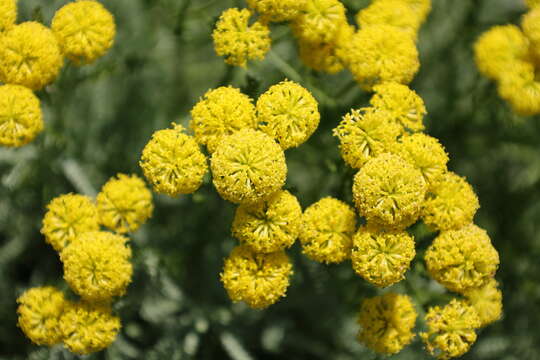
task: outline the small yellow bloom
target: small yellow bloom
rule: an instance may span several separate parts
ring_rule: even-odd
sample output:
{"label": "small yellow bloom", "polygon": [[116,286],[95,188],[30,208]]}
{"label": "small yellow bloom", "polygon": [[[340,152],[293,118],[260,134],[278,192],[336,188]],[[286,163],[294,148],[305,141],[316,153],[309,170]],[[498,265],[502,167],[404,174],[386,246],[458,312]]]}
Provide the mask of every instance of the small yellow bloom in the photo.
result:
{"label": "small yellow bloom", "polygon": [[308,0],[246,0],[249,7],[258,12],[265,21],[279,22],[292,20],[299,16],[301,10],[302,10],[306,7]]}
{"label": "small yellow bloom", "polygon": [[240,90],[230,86],[228,87],[221,87],[208,91],[200,101],[195,105],[191,111],[192,119],[190,123],[190,127],[194,132],[195,138],[200,144],[205,145],[210,153],[214,152],[218,144],[223,136],[230,135],[239,130],[246,128],[250,128],[255,129],[257,126],[256,111],[251,99],[246,95],[241,93]]}
{"label": "small yellow bloom", "polygon": [[41,232],[45,237],[47,242],[52,245],[55,250],[60,252],[74,240],[77,236],[86,232],[95,231],[99,231],[99,225],[97,211],[95,204],[89,197],[76,194],[67,194],[54,198],[47,206],[48,210],[44,217]]}
{"label": "small yellow bloom", "polygon": [[368,223],[385,228],[403,229],[414,223],[419,217],[426,191],[426,183],[420,171],[398,156],[390,154],[383,154],[369,161],[354,177],[353,190],[353,198],[359,213],[367,219]]}
{"label": "small yellow bloom", "polygon": [[73,303],[67,306],[60,322],[61,333],[64,339],[64,345],[72,352],[79,355],[84,355],[100,351],[108,347],[115,339],[121,327],[120,319],[113,315],[109,305],[101,303],[93,303],[81,302],[79,303]]}
{"label": "small yellow bloom", "polygon": [[507,71],[499,77],[498,92],[501,98],[505,99],[510,105],[513,111],[520,115],[527,116],[540,114],[540,81],[537,81],[536,74],[536,69],[532,63],[525,62],[515,63],[512,69]]}
{"label": "small yellow bloom", "polygon": [[187,194],[195,192],[202,184],[204,175],[208,172],[207,160],[194,138],[184,133],[184,128],[180,125],[172,124],[173,129],[168,129],[156,131],[143,150],[140,165],[147,180],[151,182],[156,192],[166,194],[170,196],[177,196],[181,194]]}
{"label": "small yellow bloom", "polygon": [[356,215],[353,208],[340,200],[330,197],[326,197],[309,206],[305,211],[302,217],[302,226],[299,237],[304,254],[313,260],[326,263],[338,263],[350,258],[352,243],[352,237],[356,229]]}
{"label": "small yellow bloom", "polygon": [[57,40],[51,30],[36,22],[25,22],[11,28],[0,37],[0,81],[7,84],[15,84],[24,86],[34,90],[38,90],[55,80],[63,64],[63,60]]}
{"label": "small yellow bloom", "polygon": [[457,230],[450,230],[442,232],[433,242],[426,252],[425,257],[427,268],[431,276],[451,291],[462,293],[474,288],[484,286],[496,273],[499,263],[499,256],[485,230],[471,224]]}
{"label": "small yellow bloom", "polygon": [[464,294],[479,316],[482,328],[500,319],[502,312],[502,294],[498,287],[498,282],[493,278],[481,287],[468,289]]}
{"label": "small yellow bloom", "polygon": [[51,286],[40,287],[32,288],[24,292],[16,301],[19,305],[17,310],[18,316],[18,325],[29,339],[36,344],[52,346],[62,341],[62,335],[60,331],[60,318],[67,303],[62,292]]}
{"label": "small yellow bloom", "polygon": [[312,43],[329,42],[333,41],[336,36],[339,29],[342,25],[347,23],[345,6],[338,0],[307,0],[307,4],[300,14],[292,23],[293,32],[298,38]]}
{"label": "small yellow bloom", "polygon": [[151,217],[153,210],[152,194],[148,189],[142,179],[135,175],[118,174],[117,178],[113,177],[103,186],[100,192],[97,196],[97,206],[100,223],[110,229],[118,233],[124,233],[136,231],[142,225]]}
{"label": "small yellow bloom", "polygon": [[34,139],[43,130],[43,122],[39,99],[34,95],[32,91],[25,87],[17,85],[2,85],[0,88],[0,145],[17,147],[25,145]]}
{"label": "small yellow bloom", "polygon": [[221,280],[231,300],[235,302],[242,301],[254,309],[263,309],[277,302],[280,298],[285,296],[289,283],[289,278],[292,274],[292,264],[284,251],[280,251],[267,254],[256,253],[246,245],[235,247],[225,262],[223,270],[221,274]]}
{"label": "small yellow bloom", "polygon": [[0,33],[11,28],[15,24],[17,16],[17,0],[0,0]]}
{"label": "small yellow bloom", "polygon": [[267,25],[257,21],[249,26],[249,21],[251,14],[250,10],[244,9],[230,8],[222,13],[217,23],[212,35],[214,42],[215,50],[218,56],[222,56],[226,57],[225,62],[230,65],[245,67],[248,60],[262,60],[270,49],[271,44],[270,31]]}
{"label": "small yellow bloom", "polygon": [[269,253],[284,249],[292,246],[297,237],[300,230],[302,210],[297,198],[287,191],[283,190],[275,193],[267,199],[251,204],[242,204],[237,208],[232,226],[232,232],[235,237],[258,253]]}
{"label": "small yellow bloom", "polygon": [[363,29],[369,26],[386,25],[390,25],[399,29],[409,35],[412,39],[416,40],[418,31],[421,24],[421,19],[415,12],[411,6],[402,0],[385,0],[383,1],[375,1],[365,8],[359,11],[356,16],[356,20],[359,26]]}
{"label": "small yellow bloom", "polygon": [[77,65],[82,65],[91,63],[102,56],[110,49],[113,44],[116,30],[113,16],[106,8],[97,1],[89,0],[80,0],[65,5],[57,11],[52,21],[51,28],[57,38],[63,54]]}
{"label": "small yellow bloom", "polygon": [[[403,3],[408,5],[413,11],[419,22],[422,23],[425,21],[431,10],[431,0],[399,0]],[[395,0],[374,0],[374,2],[386,2],[393,3]]]}
{"label": "small yellow bloom", "polygon": [[283,187],[287,173],[287,167],[283,150],[271,137],[259,131],[248,129],[244,129],[224,138],[221,142],[211,158],[211,167],[214,185],[219,194],[225,199],[234,203],[251,203],[259,201],[268,197]]}
{"label": "small yellow bloom", "polygon": [[359,341],[369,348],[376,352],[384,354],[393,354],[397,353],[411,342],[415,335],[413,331],[416,322],[417,314],[410,296],[393,293],[388,293],[381,296],[365,299],[362,303],[357,322],[361,327],[357,337]]}
{"label": "small yellow bloom", "polygon": [[441,360],[445,360],[465,354],[476,340],[477,335],[475,331],[480,325],[480,320],[477,313],[472,306],[468,305],[466,301],[453,299],[450,303],[443,307],[436,306],[430,308],[426,316],[428,331],[420,333],[420,336],[424,342],[427,350],[431,354]]}
{"label": "small yellow bloom", "polygon": [[296,147],[308,140],[318,126],[320,118],[317,102],[310,92],[301,86],[291,81],[285,81],[273,86],[263,94],[259,98],[256,105],[259,129],[274,138],[281,146],[284,150],[292,147]]}

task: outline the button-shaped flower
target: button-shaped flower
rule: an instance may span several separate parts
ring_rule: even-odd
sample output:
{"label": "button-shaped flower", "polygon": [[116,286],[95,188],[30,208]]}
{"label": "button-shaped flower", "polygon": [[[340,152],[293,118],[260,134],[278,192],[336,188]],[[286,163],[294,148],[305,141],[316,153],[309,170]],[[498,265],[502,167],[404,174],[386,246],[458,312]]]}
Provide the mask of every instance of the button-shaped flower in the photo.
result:
{"label": "button-shaped flower", "polygon": [[307,0],[307,3],[299,16],[292,22],[292,26],[295,36],[302,40],[314,43],[321,42],[332,42],[341,26],[347,23],[345,6],[338,0]]}
{"label": "button-shaped flower", "polygon": [[493,278],[481,287],[468,289],[464,294],[479,316],[482,328],[500,319],[503,310],[502,299],[502,294],[498,287],[498,282]]}

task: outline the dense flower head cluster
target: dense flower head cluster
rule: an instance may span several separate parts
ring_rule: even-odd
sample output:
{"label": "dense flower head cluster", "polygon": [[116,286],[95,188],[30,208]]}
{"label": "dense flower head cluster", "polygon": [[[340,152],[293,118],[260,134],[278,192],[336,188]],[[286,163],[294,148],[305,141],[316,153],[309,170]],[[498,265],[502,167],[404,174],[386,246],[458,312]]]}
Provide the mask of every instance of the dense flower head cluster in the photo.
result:
{"label": "dense flower head cluster", "polygon": [[15,147],[23,146],[34,139],[43,130],[43,124],[42,113],[39,100],[30,89],[19,85],[0,85],[0,145],[4,146]]}

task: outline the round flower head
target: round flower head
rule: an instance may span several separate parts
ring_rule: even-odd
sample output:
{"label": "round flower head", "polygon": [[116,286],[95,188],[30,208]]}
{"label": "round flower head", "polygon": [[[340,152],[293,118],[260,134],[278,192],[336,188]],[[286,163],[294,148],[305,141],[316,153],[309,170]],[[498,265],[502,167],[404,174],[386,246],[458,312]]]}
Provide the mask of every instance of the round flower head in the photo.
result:
{"label": "round flower head", "polygon": [[451,291],[462,293],[474,288],[483,286],[494,276],[499,264],[499,257],[497,251],[492,245],[489,237],[485,231],[475,225],[471,224],[457,230],[450,230],[442,232],[433,242],[426,252],[425,257],[427,268],[431,276]]}
{"label": "round flower head", "polygon": [[422,211],[422,218],[426,224],[436,230],[441,230],[458,229],[472,222],[475,214],[479,207],[479,201],[474,191],[464,178],[457,175],[451,172],[447,172],[440,177],[439,180],[431,184],[429,191],[426,197]]}
{"label": "round flower head", "polygon": [[280,146],[269,136],[259,131],[249,129],[245,129],[237,132],[232,135],[225,137],[211,157],[211,167],[214,185],[219,194],[225,199],[234,203],[251,203],[259,201],[268,197],[283,187],[286,178],[287,170],[284,153]]}
{"label": "round flower head", "polygon": [[39,99],[34,95],[32,91],[25,87],[17,85],[2,85],[0,88],[0,145],[7,146],[22,146],[33,140],[43,129],[43,122]]}
{"label": "round flower head", "polygon": [[466,291],[464,294],[479,316],[481,322],[481,326],[483,327],[499,320],[502,314],[502,294],[498,287],[498,283],[493,277],[483,286],[476,288],[472,288]]}
{"label": "round flower head", "polygon": [[298,199],[287,191],[278,191],[267,199],[251,204],[245,204],[241,205],[237,208],[232,226],[232,234],[243,243],[251,247],[255,252],[262,253],[268,253],[284,249],[290,247],[296,239],[300,230],[302,211]]}
{"label": "round flower head", "polygon": [[[431,10],[431,0],[401,0],[401,2],[407,5],[412,9],[420,24],[424,22]],[[374,2],[386,3],[393,4],[395,0],[374,0]]]}
{"label": "round flower head", "polygon": [[0,33],[14,26],[17,16],[17,0],[0,0]]}
{"label": "round flower head", "polygon": [[77,65],[81,65],[91,63],[105,54],[113,44],[115,33],[115,23],[112,14],[102,5],[99,2],[91,0],[80,0],[65,5],[57,11],[52,21],[51,28],[57,38],[63,54]]}
{"label": "round flower head", "polygon": [[307,0],[307,3],[299,16],[293,21],[292,26],[295,35],[304,41],[313,42],[330,42],[334,40],[339,29],[342,25],[347,23],[345,6],[338,0]]}
{"label": "round flower head", "polygon": [[113,315],[109,305],[101,303],[93,303],[82,302],[78,303],[73,303],[68,306],[61,318],[60,324],[64,345],[72,352],[79,355],[84,355],[100,351],[108,347],[115,339],[121,327],[120,319]]}
{"label": "round flower head", "polygon": [[423,118],[427,113],[422,99],[415,91],[410,89],[408,86],[393,82],[387,82],[373,87],[375,94],[371,97],[370,104],[376,108],[385,110],[391,113],[396,122],[402,126],[404,132],[406,130],[413,132],[424,130]]}
{"label": "round flower head", "polygon": [[18,325],[29,339],[35,344],[52,346],[62,341],[62,337],[59,324],[61,316],[67,303],[62,292],[51,286],[33,288],[26,291],[16,300],[19,305],[17,310],[18,316]]}
{"label": "round flower head", "polygon": [[173,128],[157,131],[153,134],[151,139],[143,150],[140,165],[146,178],[153,186],[156,192],[173,196],[177,196],[180,194],[187,194],[195,192],[202,184],[204,175],[208,172],[207,159],[203,154],[194,138],[184,133],[184,128],[180,125],[172,124]]}
{"label": "round flower head", "polygon": [[308,0],[246,0],[249,7],[258,12],[265,21],[280,22],[294,20],[306,6]]}
{"label": "round flower head", "polygon": [[371,90],[374,85],[391,81],[406,84],[410,83],[420,67],[418,53],[414,40],[408,34],[390,25],[378,25],[364,28],[352,36],[350,44],[340,52],[340,57],[345,60],[350,70],[358,83],[367,90]]}
{"label": "round flower head", "polygon": [[339,263],[349,258],[351,253],[352,240],[356,227],[356,214],[352,207],[341,201],[330,197],[326,197],[313,204],[306,209],[302,217],[302,226],[299,237],[304,254],[313,260],[326,263]]}
{"label": "round flower head", "polygon": [[75,238],[64,250],[61,254],[61,259],[63,263],[65,280],[75,292],[85,299],[91,301],[97,301],[108,300],[116,296],[120,296],[124,294],[132,276],[131,251],[126,244],[128,239],[122,236],[107,232],[96,231],[83,233]]}
{"label": "round flower head", "polygon": [[393,121],[391,113],[373,108],[365,108],[358,110],[353,110],[344,116],[338,127],[334,129],[333,134],[339,138],[341,155],[345,162],[353,168],[358,169],[371,159],[389,151],[395,145],[397,138],[401,131],[401,127]]}
{"label": "round flower head", "polygon": [[248,61],[253,59],[262,60],[270,49],[271,44],[270,31],[267,25],[257,21],[249,26],[249,21],[251,14],[250,10],[244,9],[230,8],[222,13],[212,34],[215,50],[218,56],[222,56],[226,57],[225,62],[230,65],[245,67]]}
{"label": "round flower head", "polygon": [[422,174],[425,181],[429,184],[436,183],[443,175],[447,170],[447,163],[449,159],[447,154],[444,148],[437,139],[428,135],[421,133],[416,133],[402,138],[400,143],[397,144],[396,151],[399,156],[413,164]]}
{"label": "round flower head", "polygon": [[60,252],[74,240],[78,236],[86,232],[95,231],[99,230],[97,210],[92,200],[86,196],[75,194],[67,194],[54,198],[47,206],[48,210],[44,217],[41,232],[45,237],[46,241],[53,246],[56,251]]}
{"label": "round flower head", "polygon": [[281,251],[265,254],[256,253],[248,246],[243,245],[235,247],[225,262],[223,270],[221,274],[221,280],[231,300],[235,302],[242,301],[254,309],[263,309],[277,302],[280,298],[285,296],[287,288],[289,285],[289,278],[292,273],[292,265],[285,252]]}
{"label": "round flower head", "polygon": [[430,308],[426,316],[426,321],[429,331],[420,333],[420,336],[425,344],[427,351],[438,359],[445,360],[465,354],[476,340],[476,335],[475,331],[480,325],[480,320],[474,308],[465,301],[453,299],[450,303],[443,307],[436,306]]}
{"label": "round flower head", "polygon": [[383,295],[365,299],[362,303],[357,322],[361,327],[357,337],[359,341],[369,348],[378,353],[387,354],[395,354],[411,342],[414,337],[413,329],[416,321],[417,315],[410,297],[410,296],[393,293],[387,293]]}
{"label": "round flower head", "polygon": [[33,90],[38,90],[55,80],[63,63],[63,59],[56,39],[51,30],[36,22],[27,22],[14,26],[0,36],[0,81],[5,83],[22,85]]}
{"label": "round flower head", "polygon": [[281,146],[284,150],[289,148],[298,146],[306,141],[318,127],[320,116],[317,102],[310,92],[301,86],[291,81],[285,81],[273,86],[263,94],[259,98],[256,105],[259,129],[274,138]]}
{"label": "round flower head", "polygon": [[399,29],[409,35],[412,39],[416,40],[417,35],[421,22],[419,17],[412,8],[412,7],[402,0],[373,1],[370,5],[358,12],[356,16],[356,20],[360,27],[363,29],[369,26],[386,25],[390,25]]}
{"label": "round flower head", "polygon": [[398,156],[390,154],[383,154],[369,161],[354,177],[353,192],[353,197],[360,214],[365,217],[370,224],[378,226],[396,229],[403,229],[414,223],[420,215],[420,211],[426,192],[426,183],[420,171]]}
{"label": "round flower head", "polygon": [[540,57],[540,8],[537,7],[532,9],[527,13],[523,17],[521,25],[523,32],[528,39],[531,43],[531,49],[535,56]]}
{"label": "round flower head", "polygon": [[97,206],[100,223],[110,229],[118,233],[125,233],[135,231],[151,217],[153,210],[152,194],[147,188],[143,180],[134,174],[130,176],[118,173],[117,178],[113,177],[103,186],[100,192],[97,196]]}
{"label": "round flower head", "polygon": [[536,78],[536,71],[532,63],[516,63],[512,69],[501,75],[498,87],[498,94],[509,103],[513,111],[520,115],[527,116],[540,114],[540,82]]}
{"label": "round flower head", "polygon": [[191,119],[190,126],[194,133],[196,141],[201,144],[206,146],[210,153],[214,152],[218,144],[223,136],[230,135],[239,130],[245,128],[256,128],[257,124],[255,107],[249,97],[241,93],[240,90],[229,86],[230,87],[220,87],[216,89],[208,91],[204,96],[194,107],[191,111],[192,121]]}

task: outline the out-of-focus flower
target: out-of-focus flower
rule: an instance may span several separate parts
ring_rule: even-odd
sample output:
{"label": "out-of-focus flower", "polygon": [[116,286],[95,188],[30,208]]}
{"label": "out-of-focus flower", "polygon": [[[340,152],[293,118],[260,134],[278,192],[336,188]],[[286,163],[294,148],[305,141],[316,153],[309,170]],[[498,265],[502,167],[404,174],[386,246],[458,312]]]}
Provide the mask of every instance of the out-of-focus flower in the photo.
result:
{"label": "out-of-focus flower", "polygon": [[0,33],[12,27],[15,23],[17,16],[17,0],[0,0]]}
{"label": "out-of-focus flower", "polygon": [[292,21],[292,26],[295,36],[302,40],[313,43],[330,42],[334,40],[339,29],[342,25],[347,23],[345,6],[338,0],[307,0],[307,4],[301,12],[299,16]]}
{"label": "out-of-focus flower", "polygon": [[501,98],[508,101],[513,111],[520,115],[527,116],[540,114],[540,82],[536,78],[536,70],[533,63],[521,62],[514,64],[513,68],[500,76],[498,87],[498,92]]}
{"label": "out-of-focus flower", "polygon": [[498,282],[493,278],[481,287],[468,289],[464,294],[479,316],[482,328],[500,319],[502,312],[503,305],[502,304],[502,294],[498,287]]}
{"label": "out-of-focus flower", "polygon": [[521,25],[523,32],[530,42],[530,48],[534,55],[538,58],[540,58],[540,8],[537,7],[532,9],[527,13],[523,16]]}
{"label": "out-of-focus flower", "polygon": [[309,0],[247,0],[248,6],[260,14],[263,20],[275,22],[288,21],[295,19],[306,6]]}
{"label": "out-of-focus flower", "polygon": [[[422,23],[425,21],[431,10],[431,0],[399,0],[403,3],[407,4],[413,11],[418,18],[418,22]],[[375,2],[388,2],[392,3],[394,0],[372,0]]]}
{"label": "out-of-focus flower", "polygon": [[385,0],[383,1],[375,1],[365,8],[359,11],[356,16],[356,20],[362,30],[363,29],[369,26],[386,25],[390,25],[399,29],[409,35],[412,39],[416,40],[417,34],[422,20],[408,3],[402,0]]}

